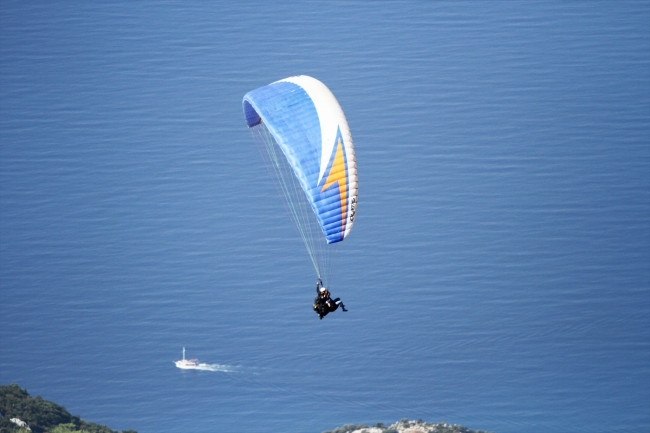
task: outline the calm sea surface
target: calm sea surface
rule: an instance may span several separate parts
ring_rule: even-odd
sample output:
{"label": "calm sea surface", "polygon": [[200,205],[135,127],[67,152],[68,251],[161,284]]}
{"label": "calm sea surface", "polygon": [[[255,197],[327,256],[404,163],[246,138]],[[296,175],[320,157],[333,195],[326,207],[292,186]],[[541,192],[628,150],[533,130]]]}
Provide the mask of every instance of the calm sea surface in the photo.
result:
{"label": "calm sea surface", "polygon": [[[142,433],[207,432],[318,432],[348,423],[390,423],[404,417],[461,424],[494,432],[650,432],[650,2],[411,2],[244,3],[4,2],[0,5],[0,384],[15,383],[92,421]],[[332,291],[350,308],[319,321],[311,309],[315,274],[245,125],[240,102],[247,91],[297,73],[315,76],[331,88],[346,113],[355,142],[360,182],[358,218],[350,237],[340,245]],[[184,345],[189,356],[215,365],[215,371],[182,371],[173,366]]]}

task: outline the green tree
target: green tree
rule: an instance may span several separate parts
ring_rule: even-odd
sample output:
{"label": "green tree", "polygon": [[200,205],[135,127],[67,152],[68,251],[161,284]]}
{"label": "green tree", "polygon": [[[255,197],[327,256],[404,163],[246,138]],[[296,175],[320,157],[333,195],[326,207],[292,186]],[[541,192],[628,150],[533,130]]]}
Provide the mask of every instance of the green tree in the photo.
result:
{"label": "green tree", "polygon": [[89,431],[85,430],[77,430],[77,426],[73,423],[68,423],[64,424],[60,424],[48,433],[90,433]]}

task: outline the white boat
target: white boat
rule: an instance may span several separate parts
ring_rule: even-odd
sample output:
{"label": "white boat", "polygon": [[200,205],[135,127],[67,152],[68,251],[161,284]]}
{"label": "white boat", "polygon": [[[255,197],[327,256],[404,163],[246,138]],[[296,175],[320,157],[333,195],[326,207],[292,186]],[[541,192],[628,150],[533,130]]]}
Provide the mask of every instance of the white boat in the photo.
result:
{"label": "white boat", "polygon": [[183,359],[178,361],[175,361],[175,365],[179,368],[184,369],[200,369],[201,367],[199,366],[198,359],[190,359],[188,361],[185,357],[185,349],[183,346]]}

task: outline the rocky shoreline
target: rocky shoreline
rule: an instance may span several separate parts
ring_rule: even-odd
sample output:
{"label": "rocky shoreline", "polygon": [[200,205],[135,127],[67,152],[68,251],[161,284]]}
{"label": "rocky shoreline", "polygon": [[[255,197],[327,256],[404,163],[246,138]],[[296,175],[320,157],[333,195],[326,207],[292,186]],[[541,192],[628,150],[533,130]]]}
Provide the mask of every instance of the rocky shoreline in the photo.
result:
{"label": "rocky shoreline", "polygon": [[341,427],[336,428],[332,430],[325,431],[322,433],[489,433],[481,430],[472,430],[464,426],[453,424],[449,424],[445,422],[433,423],[428,423],[421,420],[413,420],[403,419],[388,426],[383,425],[383,423],[378,423],[373,426],[347,424]]}
{"label": "rocky shoreline", "polygon": [[[16,384],[6,386],[0,385],[0,433],[44,433],[48,432],[65,433],[121,433],[104,426],[86,421],[77,416],[71,415],[63,406],[44,400],[40,397],[32,398],[27,392]],[[331,430],[323,431],[323,433],[489,433],[479,430],[472,430],[463,426],[444,422],[434,423],[428,423],[421,420],[409,420],[405,418],[393,424],[386,426],[382,423],[377,423],[373,426],[348,424]],[[120,432],[123,433],[136,433],[133,429]]]}

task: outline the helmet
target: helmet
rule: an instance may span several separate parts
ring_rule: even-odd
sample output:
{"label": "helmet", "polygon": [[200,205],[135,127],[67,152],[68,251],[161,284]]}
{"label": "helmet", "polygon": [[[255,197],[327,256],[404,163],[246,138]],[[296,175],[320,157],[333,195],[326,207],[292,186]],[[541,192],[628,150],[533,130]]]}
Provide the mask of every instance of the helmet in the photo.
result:
{"label": "helmet", "polygon": [[320,294],[321,293],[324,293],[327,289],[323,286],[322,285],[319,289]]}

